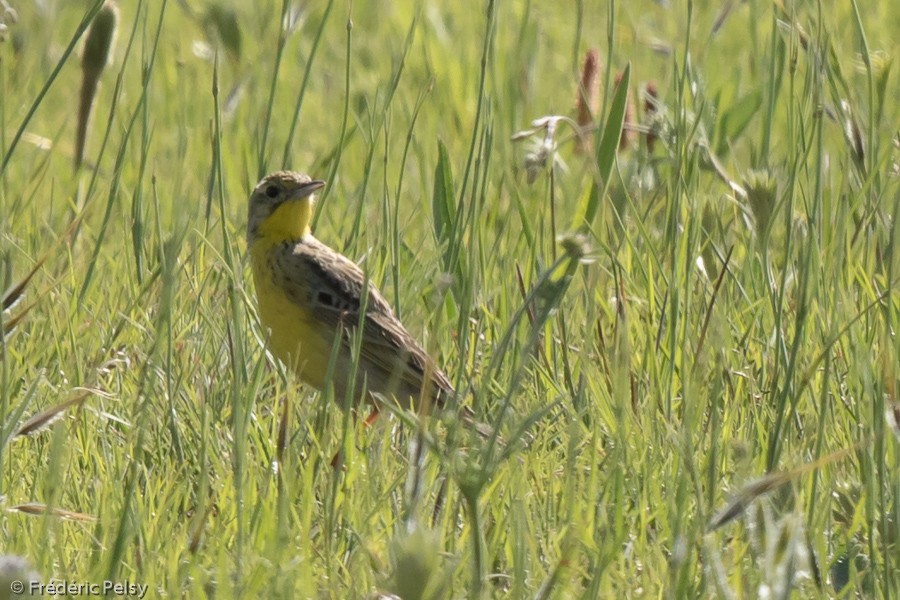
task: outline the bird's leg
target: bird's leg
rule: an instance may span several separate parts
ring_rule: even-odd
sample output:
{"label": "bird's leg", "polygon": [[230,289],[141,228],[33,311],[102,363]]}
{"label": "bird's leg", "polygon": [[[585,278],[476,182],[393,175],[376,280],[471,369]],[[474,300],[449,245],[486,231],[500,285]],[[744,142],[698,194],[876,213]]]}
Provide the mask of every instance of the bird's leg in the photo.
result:
{"label": "bird's leg", "polygon": [[379,415],[379,409],[377,405],[373,405],[372,410],[365,420],[364,423],[365,426],[368,427],[372,425]]}
{"label": "bird's leg", "polygon": [[[365,427],[370,427],[375,421],[379,415],[379,410],[377,405],[373,405],[372,410],[363,422]],[[338,450],[334,455],[331,461],[331,465],[333,469],[343,468],[343,459],[342,450]]]}

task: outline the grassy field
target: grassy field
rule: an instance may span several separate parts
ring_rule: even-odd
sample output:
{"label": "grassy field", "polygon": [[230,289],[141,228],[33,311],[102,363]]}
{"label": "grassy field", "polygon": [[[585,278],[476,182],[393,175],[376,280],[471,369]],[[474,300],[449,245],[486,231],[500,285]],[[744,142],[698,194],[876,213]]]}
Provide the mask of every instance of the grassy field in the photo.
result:
{"label": "grassy field", "polygon": [[[900,593],[899,339],[895,216],[900,198],[896,56],[900,17],[890,2],[567,2],[260,2],[129,2],[120,7],[111,58],[100,76],[80,169],[74,169],[82,79],[81,48],[96,2],[8,0],[0,62],[0,287],[6,290],[0,370],[0,552],[25,557],[41,581],[148,584],[147,597],[520,598],[667,597],[897,597]],[[245,252],[246,196],[262,174],[286,167],[328,180],[313,227],[319,238],[358,262],[461,391],[458,399],[499,430],[506,443],[474,437],[453,419],[394,414],[367,428],[267,359]],[[594,113],[579,144],[575,105],[588,49],[597,49],[596,81],[583,92]],[[343,447],[346,468],[333,470],[329,459]]]}

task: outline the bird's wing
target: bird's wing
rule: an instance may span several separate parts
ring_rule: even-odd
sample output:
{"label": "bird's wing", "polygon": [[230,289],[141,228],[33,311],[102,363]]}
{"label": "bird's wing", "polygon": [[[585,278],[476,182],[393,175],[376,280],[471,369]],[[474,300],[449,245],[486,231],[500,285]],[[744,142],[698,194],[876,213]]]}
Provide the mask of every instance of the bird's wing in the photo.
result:
{"label": "bird's wing", "polygon": [[[289,282],[276,282],[292,296],[293,301],[308,307],[334,331],[341,329],[348,332],[355,329],[359,322],[361,298],[366,281],[365,274],[355,263],[324,245],[312,236],[308,236],[290,248],[289,252],[280,253],[276,260],[284,262],[275,270],[282,277],[304,278],[306,285],[298,286]],[[414,389],[420,389],[426,372],[439,393],[452,392],[452,384],[394,315],[388,302],[369,281],[362,343],[360,349],[362,361],[384,373],[385,378],[398,377]],[[350,335],[346,335],[343,342],[349,344]]]}

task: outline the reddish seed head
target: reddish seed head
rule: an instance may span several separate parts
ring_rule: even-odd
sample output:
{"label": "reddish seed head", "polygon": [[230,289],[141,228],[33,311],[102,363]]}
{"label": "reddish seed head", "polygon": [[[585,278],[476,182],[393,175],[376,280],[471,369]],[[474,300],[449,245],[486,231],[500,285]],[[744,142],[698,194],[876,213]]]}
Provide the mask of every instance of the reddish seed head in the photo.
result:
{"label": "reddish seed head", "polygon": [[579,152],[585,152],[590,148],[592,136],[589,131],[593,124],[593,115],[598,108],[599,100],[599,55],[596,49],[591,48],[587,52],[583,63],[579,85],[576,96],[576,121],[584,133],[579,143],[576,147]]}
{"label": "reddish seed head", "polygon": [[[619,150],[627,149],[633,142],[634,132],[632,128],[634,124],[634,118],[630,95],[630,89],[626,99],[625,111],[622,130],[619,145]],[[617,72],[614,81],[614,91],[618,88],[622,78],[622,72]]]}
{"label": "reddish seed head", "polygon": [[[657,101],[658,96],[655,83],[652,80],[646,83],[645,89],[644,112],[645,121],[650,121],[657,111]],[[646,138],[647,151],[652,153],[656,140],[656,136],[652,133],[647,133]]]}

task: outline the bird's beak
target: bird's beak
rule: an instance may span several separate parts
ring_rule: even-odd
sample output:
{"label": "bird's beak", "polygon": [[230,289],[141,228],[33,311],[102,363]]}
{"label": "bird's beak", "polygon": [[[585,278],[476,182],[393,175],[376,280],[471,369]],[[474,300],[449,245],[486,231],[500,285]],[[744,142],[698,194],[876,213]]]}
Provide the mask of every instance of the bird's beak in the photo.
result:
{"label": "bird's beak", "polygon": [[322,188],[326,185],[326,182],[322,180],[312,180],[288,192],[286,196],[286,200],[296,200],[308,197],[316,191]]}

